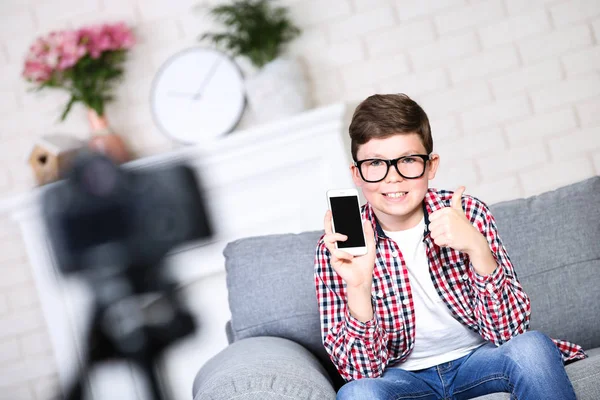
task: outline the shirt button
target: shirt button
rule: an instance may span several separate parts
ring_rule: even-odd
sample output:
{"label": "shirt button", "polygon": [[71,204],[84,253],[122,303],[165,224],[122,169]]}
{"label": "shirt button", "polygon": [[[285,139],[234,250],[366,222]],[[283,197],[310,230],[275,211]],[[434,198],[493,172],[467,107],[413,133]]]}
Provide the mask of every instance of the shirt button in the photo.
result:
{"label": "shirt button", "polygon": [[398,257],[398,252],[394,250],[394,251],[391,252],[392,257],[394,257],[394,258]]}
{"label": "shirt button", "polygon": [[468,276],[467,274],[463,274],[461,278],[463,280],[461,281],[466,281],[468,280]]}
{"label": "shirt button", "polygon": [[405,305],[409,305],[410,303],[410,299],[406,298],[402,300],[402,304]]}
{"label": "shirt button", "polygon": [[486,290],[491,293],[493,292],[493,285],[490,283],[489,282],[486,286]]}

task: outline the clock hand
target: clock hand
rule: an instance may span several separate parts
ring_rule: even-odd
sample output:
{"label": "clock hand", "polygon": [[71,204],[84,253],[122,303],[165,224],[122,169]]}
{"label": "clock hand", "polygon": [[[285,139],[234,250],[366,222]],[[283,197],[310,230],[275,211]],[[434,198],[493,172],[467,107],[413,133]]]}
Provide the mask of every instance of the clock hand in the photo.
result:
{"label": "clock hand", "polygon": [[197,100],[199,99],[207,84],[214,74],[221,60],[219,57],[213,64],[211,68],[201,84],[201,86],[193,97],[193,100]]}

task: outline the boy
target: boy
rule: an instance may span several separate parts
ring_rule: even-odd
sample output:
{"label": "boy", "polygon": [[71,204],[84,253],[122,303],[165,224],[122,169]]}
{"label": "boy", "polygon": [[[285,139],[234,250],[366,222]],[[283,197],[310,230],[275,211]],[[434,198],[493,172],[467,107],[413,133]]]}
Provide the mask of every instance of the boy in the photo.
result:
{"label": "boy", "polygon": [[325,216],[325,234],[318,243],[315,262],[315,282],[321,317],[323,344],[346,383],[338,392],[337,399],[468,399],[495,392],[508,392],[516,399],[575,399],[574,391],[565,371],[563,362],[585,358],[581,347],[564,341],[553,340],[541,333],[528,330],[531,303],[517,279],[508,255],[497,232],[495,221],[486,205],[474,197],[463,195],[464,186],[453,192],[428,188],[428,181],[435,177],[440,158],[433,150],[433,143],[427,115],[419,105],[404,94],[370,96],[356,108],[349,129],[353,162],[351,172],[355,185],[361,188],[367,202],[362,209],[368,251],[367,255],[355,257],[335,248],[335,242],[347,240],[344,235],[332,233],[330,211]]}

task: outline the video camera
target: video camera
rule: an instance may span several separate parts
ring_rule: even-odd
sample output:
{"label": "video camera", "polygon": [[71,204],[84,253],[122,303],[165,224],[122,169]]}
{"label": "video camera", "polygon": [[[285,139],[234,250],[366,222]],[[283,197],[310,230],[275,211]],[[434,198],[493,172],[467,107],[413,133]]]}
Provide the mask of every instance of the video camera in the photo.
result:
{"label": "video camera", "polygon": [[[83,275],[94,293],[95,306],[89,331],[88,352],[80,377],[66,395],[66,399],[80,399],[83,392],[83,378],[95,362],[113,358],[123,358],[137,363],[146,374],[155,400],[162,398],[155,362],[161,352],[176,340],[193,332],[196,328],[191,314],[180,304],[175,292],[175,284],[169,280],[162,267],[163,258],[175,247],[183,243],[210,237],[212,232],[199,180],[192,169],[182,164],[135,170],[118,166],[102,154],[85,151],[76,158],[64,179],[45,188],[42,197],[43,216],[59,269],[66,274]],[[147,293],[158,297],[154,309],[138,299]]]}
{"label": "video camera", "polygon": [[[145,170],[127,170],[114,164],[109,158],[97,153],[85,153],[74,161],[72,168],[64,181],[59,182],[45,192],[43,198],[43,208],[51,242],[56,254],[59,267],[66,273],[101,267],[107,262],[133,268],[140,267],[146,268],[157,263],[174,247],[188,241],[210,237],[211,230],[201,190],[193,170],[183,164]],[[98,255],[95,250],[99,247],[111,252],[111,258],[107,260],[106,255]]]}

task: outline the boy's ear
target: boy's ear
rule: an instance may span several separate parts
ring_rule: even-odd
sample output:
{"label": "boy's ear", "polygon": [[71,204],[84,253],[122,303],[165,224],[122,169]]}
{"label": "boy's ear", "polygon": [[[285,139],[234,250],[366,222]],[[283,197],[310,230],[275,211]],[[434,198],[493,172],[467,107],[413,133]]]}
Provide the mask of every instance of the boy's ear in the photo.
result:
{"label": "boy's ear", "polygon": [[355,165],[351,164],[350,169],[353,181],[355,185],[356,186],[361,188],[364,183],[364,182],[361,177],[358,169]]}
{"label": "boy's ear", "polygon": [[430,160],[428,164],[429,164],[427,170],[427,176],[428,180],[433,180],[435,177],[440,161],[440,157],[437,153],[432,153],[430,156]]}

